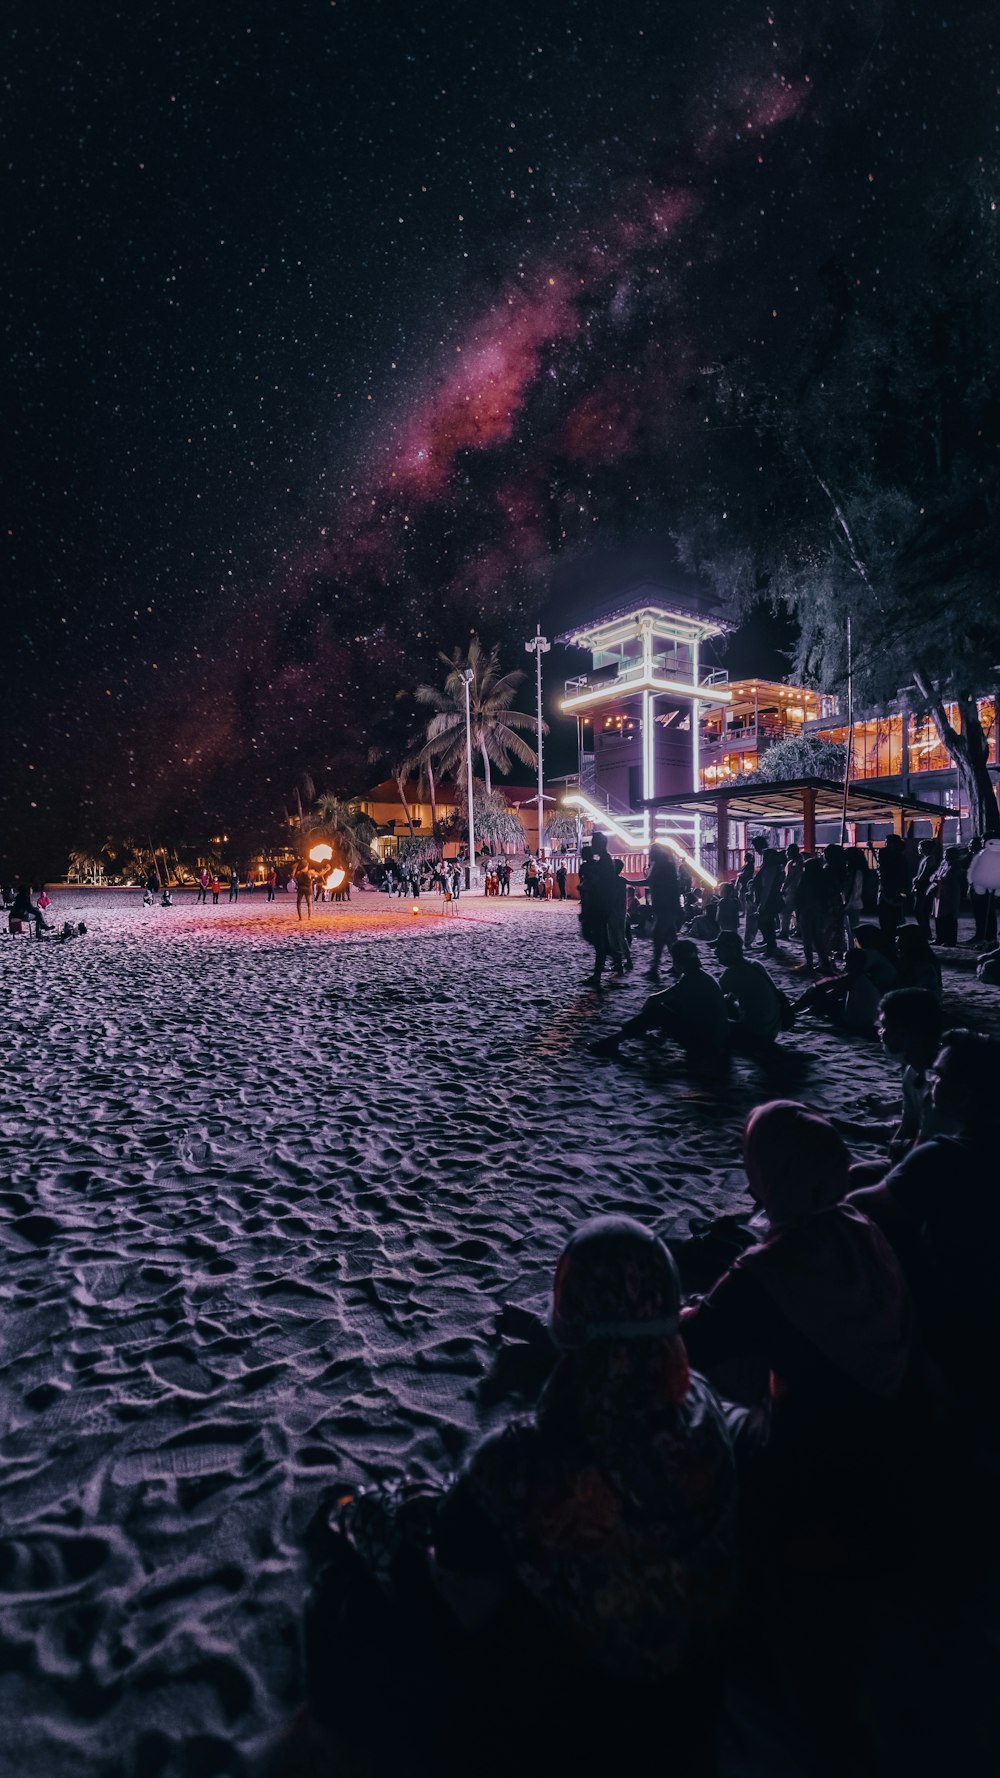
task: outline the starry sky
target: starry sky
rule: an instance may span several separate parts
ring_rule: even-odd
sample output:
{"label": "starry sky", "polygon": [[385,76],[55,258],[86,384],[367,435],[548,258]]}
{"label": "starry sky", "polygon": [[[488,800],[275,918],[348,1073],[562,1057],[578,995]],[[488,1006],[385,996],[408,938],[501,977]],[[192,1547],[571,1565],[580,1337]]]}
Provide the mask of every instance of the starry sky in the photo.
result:
{"label": "starry sky", "polygon": [[[635,572],[672,571],[672,530],[707,461],[704,377],[748,341],[774,375],[807,334],[832,263],[873,303],[892,281],[920,276],[923,234],[937,198],[997,148],[995,10],[972,0],[948,11],[914,0],[758,4],[756,0],[545,0],[444,0],[90,1],[82,7],[18,0],[5,12],[5,558],[0,853],[6,869],[63,870],[69,847],[96,845],[110,832],[194,845],[223,820],[259,838],[303,771],[327,788],[356,792],[407,739],[413,685],[475,627],[516,665],[538,618],[552,634]],[[779,671],[786,631],[762,614],[732,642],[725,661],[735,671]],[[556,650],[547,660],[549,707],[568,663]]]}

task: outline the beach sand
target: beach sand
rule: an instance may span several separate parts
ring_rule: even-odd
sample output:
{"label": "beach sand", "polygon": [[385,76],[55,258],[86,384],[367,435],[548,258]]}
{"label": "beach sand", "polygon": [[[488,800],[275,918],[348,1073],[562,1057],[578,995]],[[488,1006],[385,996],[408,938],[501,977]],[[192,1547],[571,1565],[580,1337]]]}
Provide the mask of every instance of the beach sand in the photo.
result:
{"label": "beach sand", "polygon": [[[144,908],[134,892],[59,892],[50,917],[87,920],[88,936],[66,946],[2,938],[5,1063],[0,1111],[0,1523],[0,1771],[49,1778],[243,1773],[294,1711],[299,1696],[298,1635],[305,1574],[300,1538],[325,1487],[405,1470],[445,1473],[500,1409],[485,1410],[475,1393],[493,1355],[492,1318],[506,1298],[528,1299],[546,1288],[562,1240],[584,1215],[625,1209],[668,1236],[685,1232],[693,1216],[748,1208],[739,1161],[740,1126],[763,1089],[752,1065],[739,1063],[726,1099],[706,1102],[666,1050],[653,1045],[617,1065],[593,1060],[586,1046],[641,1004],[646,950],[629,982],[597,996],[581,985],[588,965],[573,905],[468,899],[447,919],[435,897],[414,905],[365,894],[299,928],[290,897],[242,896],[237,906]],[[794,1096],[848,1116],[867,1091],[893,1096],[899,1077],[874,1045],[852,1043],[809,1022],[787,1041],[815,1051],[818,1063]],[[946,971],[950,1009],[995,1030],[998,994],[977,986],[968,954]]]}

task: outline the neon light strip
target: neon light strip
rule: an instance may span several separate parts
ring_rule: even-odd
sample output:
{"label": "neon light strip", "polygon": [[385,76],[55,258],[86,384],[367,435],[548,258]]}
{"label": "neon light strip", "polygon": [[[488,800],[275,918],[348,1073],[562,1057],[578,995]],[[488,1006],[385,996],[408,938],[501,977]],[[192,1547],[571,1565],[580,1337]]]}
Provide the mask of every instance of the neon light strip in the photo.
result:
{"label": "neon light strip", "polygon": [[[572,793],[563,797],[563,806],[576,807],[600,829],[607,829],[625,845],[633,849],[637,848],[637,842],[610,814],[601,810],[581,793]],[[685,862],[687,867],[710,887],[716,888],[719,882],[697,862],[672,836],[660,834],[657,842],[666,846]]]}
{"label": "neon light strip", "polygon": [[717,687],[705,687],[666,680],[644,673],[641,677],[614,681],[595,690],[563,699],[561,707],[564,712],[570,713],[604,701],[619,699],[639,691],[653,691],[678,695],[696,702],[715,704],[732,701],[732,693]]}

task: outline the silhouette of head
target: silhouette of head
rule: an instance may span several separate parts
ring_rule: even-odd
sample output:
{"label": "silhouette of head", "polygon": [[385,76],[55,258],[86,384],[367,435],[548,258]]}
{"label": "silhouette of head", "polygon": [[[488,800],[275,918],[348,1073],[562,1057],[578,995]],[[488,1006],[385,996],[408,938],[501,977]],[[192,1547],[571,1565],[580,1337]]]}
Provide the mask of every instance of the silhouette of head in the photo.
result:
{"label": "silhouette of head", "polygon": [[700,958],[696,944],[692,940],[680,939],[675,942],[671,948],[671,955],[674,971],[679,975],[696,972],[701,968]]}
{"label": "silhouette of head", "polygon": [[593,1218],[582,1225],[567,1242],[558,1262],[554,1280],[550,1328],[556,1345],[563,1351],[574,1351],[599,1342],[676,1338],[680,1325],[681,1286],[676,1264],[664,1243],[632,1218],[618,1214]]}
{"label": "silhouette of head", "polygon": [[878,1018],[878,1035],[887,1054],[901,1056],[922,1066],[928,1065],[940,1048],[943,1014],[939,1002],[926,990],[914,988],[892,990],[882,998]]}
{"label": "silhouette of head", "polygon": [[716,955],[720,963],[725,965],[742,960],[744,953],[743,941],[739,934],[734,932],[722,932],[715,942]]}
{"label": "silhouette of head", "polygon": [[933,1104],[942,1115],[955,1119],[963,1129],[991,1129],[994,1123],[997,1082],[1000,1077],[1000,1042],[965,1028],[957,1028],[945,1032],[941,1040],[941,1047],[933,1065]]}
{"label": "silhouette of head", "polygon": [[750,1192],[766,1211],[772,1231],[803,1221],[832,1207],[845,1196],[848,1186],[850,1159],[845,1143],[829,1121],[798,1102],[773,1101],[754,1108],[748,1119],[744,1136],[744,1156]]}

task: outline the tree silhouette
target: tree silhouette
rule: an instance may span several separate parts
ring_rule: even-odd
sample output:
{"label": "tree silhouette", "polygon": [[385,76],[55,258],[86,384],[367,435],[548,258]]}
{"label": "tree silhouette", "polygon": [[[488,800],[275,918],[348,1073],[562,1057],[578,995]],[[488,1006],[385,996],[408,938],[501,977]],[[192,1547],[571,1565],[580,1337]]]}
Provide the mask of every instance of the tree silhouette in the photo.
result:
{"label": "tree silhouette", "polygon": [[481,758],[487,795],[492,791],[491,765],[507,775],[513,758],[533,769],[537,769],[537,753],[522,737],[521,731],[537,731],[536,719],[511,707],[517,688],[525,676],[522,671],[501,672],[497,646],[486,652],[475,633],[465,654],[459,647],[439,657],[448,668],[443,690],[422,683],[414,694],[418,702],[433,712],[427,724],[426,739],[415,758],[461,783],[466,761],[465,670],[470,669],[474,675],[469,687],[472,751]]}

